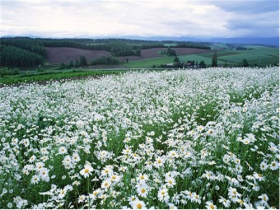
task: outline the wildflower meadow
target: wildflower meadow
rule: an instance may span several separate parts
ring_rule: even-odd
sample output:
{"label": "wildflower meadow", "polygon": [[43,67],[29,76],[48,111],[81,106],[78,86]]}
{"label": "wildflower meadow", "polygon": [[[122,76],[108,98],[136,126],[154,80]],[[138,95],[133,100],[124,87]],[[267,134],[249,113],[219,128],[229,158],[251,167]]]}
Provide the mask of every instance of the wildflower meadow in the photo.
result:
{"label": "wildflower meadow", "polygon": [[52,208],[74,208],[157,209],[232,208],[279,208],[279,67],[269,67],[267,68],[212,68],[201,70],[189,70],[128,72],[120,75],[111,75],[96,79],[92,78],[61,82],[50,82],[44,85],[28,84],[16,87],[8,86],[0,88],[0,208]]}

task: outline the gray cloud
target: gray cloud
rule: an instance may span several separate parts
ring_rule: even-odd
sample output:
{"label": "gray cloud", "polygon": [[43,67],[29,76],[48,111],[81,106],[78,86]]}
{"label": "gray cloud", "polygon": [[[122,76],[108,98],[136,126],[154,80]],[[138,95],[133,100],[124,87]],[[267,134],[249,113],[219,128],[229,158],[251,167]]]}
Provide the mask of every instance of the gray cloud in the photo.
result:
{"label": "gray cloud", "polygon": [[279,24],[279,4],[278,0],[251,0],[219,1],[215,0],[193,1],[93,1],[87,0],[81,1],[69,0],[71,1],[61,0],[53,1],[17,0],[13,1],[9,0],[0,0],[1,10],[1,35],[21,35],[32,34],[40,36],[106,36],[134,35],[143,36],[184,36],[207,37],[215,37],[254,36],[261,32],[263,36],[278,36]]}

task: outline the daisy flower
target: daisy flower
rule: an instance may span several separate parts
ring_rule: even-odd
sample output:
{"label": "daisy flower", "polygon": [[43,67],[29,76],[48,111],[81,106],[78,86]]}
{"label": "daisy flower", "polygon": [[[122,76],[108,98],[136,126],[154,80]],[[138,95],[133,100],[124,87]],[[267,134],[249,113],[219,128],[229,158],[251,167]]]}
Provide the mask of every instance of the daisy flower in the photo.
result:
{"label": "daisy flower", "polygon": [[85,166],[84,164],[84,170],[83,168],[80,172],[80,174],[86,178],[90,176],[88,175],[91,175],[91,173],[93,170],[93,169],[90,165],[86,164]]}
{"label": "daisy flower", "polygon": [[137,192],[139,196],[146,198],[148,193],[149,189],[148,185],[144,183],[141,183],[141,184],[137,186]]}
{"label": "daisy flower", "polygon": [[137,178],[137,180],[141,183],[146,182],[148,180],[148,176],[149,175],[145,174],[140,173]]}
{"label": "daisy flower", "polygon": [[226,199],[221,196],[220,197],[219,202],[222,203],[225,208],[229,208],[230,204],[230,201]]}
{"label": "daisy flower", "polygon": [[167,188],[164,187],[162,188],[158,191],[158,197],[159,201],[163,201],[161,202],[165,201],[163,202],[168,202],[169,198],[168,192]]}
{"label": "daisy flower", "polygon": [[274,161],[271,162],[269,166],[271,170],[277,170],[279,167],[279,163],[274,160]]}
{"label": "daisy flower", "polygon": [[176,185],[176,182],[174,178],[172,177],[168,177],[164,180],[166,181],[166,185],[169,187],[172,187]]}
{"label": "daisy flower", "polygon": [[214,202],[208,201],[206,203],[206,208],[209,209],[217,209],[217,206],[212,203]]}
{"label": "daisy flower", "polygon": [[133,209],[147,209],[145,203],[144,202],[137,199],[134,201],[132,201],[131,205]]}

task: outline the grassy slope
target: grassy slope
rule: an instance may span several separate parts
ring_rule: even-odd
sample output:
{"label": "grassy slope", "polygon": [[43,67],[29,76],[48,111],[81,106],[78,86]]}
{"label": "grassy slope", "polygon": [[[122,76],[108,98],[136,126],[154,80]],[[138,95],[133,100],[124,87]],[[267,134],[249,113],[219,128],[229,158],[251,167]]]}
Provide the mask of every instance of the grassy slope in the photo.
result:
{"label": "grassy slope", "polygon": [[[249,45],[243,47],[254,48],[254,50],[224,50],[218,51],[218,63],[221,64],[227,63],[233,65],[239,65],[245,57],[250,65],[259,64],[259,60],[261,59],[261,65],[278,64],[279,62],[279,48],[275,48],[257,45]],[[145,59],[136,61],[132,61],[124,65],[127,67],[133,68],[150,67],[154,65],[158,66],[162,64],[172,63],[174,58],[175,57],[160,57],[162,58]],[[212,61],[213,52],[209,52],[207,53],[196,54],[188,55],[183,55],[179,56],[181,61],[185,62],[189,60],[194,60],[199,62],[203,60],[206,64],[210,65]],[[214,45],[214,48],[223,47],[220,45]]]}
{"label": "grassy slope", "polygon": [[51,72],[35,73],[37,72],[32,73],[28,73],[17,75],[0,77],[0,86],[4,84],[8,85],[13,84],[25,83],[36,82],[42,82],[52,80],[56,80],[67,79],[84,77],[93,76],[101,76],[111,74],[119,74],[123,71],[112,70],[114,71],[107,70],[109,71],[102,71],[98,70],[96,71],[67,71],[55,72]]}
{"label": "grassy slope", "polygon": [[174,59],[174,57],[162,57],[158,58],[146,59],[136,61],[132,61],[124,65],[127,67],[131,68],[146,67],[150,68],[154,65],[158,66],[162,64],[172,63]]}

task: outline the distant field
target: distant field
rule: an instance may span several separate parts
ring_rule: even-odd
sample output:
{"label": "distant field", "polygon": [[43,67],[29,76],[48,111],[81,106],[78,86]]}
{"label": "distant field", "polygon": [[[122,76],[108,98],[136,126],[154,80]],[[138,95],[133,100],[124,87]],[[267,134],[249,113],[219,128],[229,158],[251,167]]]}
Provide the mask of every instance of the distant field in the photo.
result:
{"label": "distant field", "polygon": [[164,46],[171,47],[177,46],[177,44],[175,43],[167,43],[165,44],[164,45]]}
{"label": "distant field", "polygon": [[[214,43],[212,46],[213,49],[220,49],[216,52],[218,53],[218,64],[222,64],[226,63],[230,65],[240,65],[243,59],[247,59],[249,65],[257,65],[261,64],[263,66],[271,64],[279,64],[279,48],[276,48],[259,45],[245,45],[242,47],[251,48],[254,50],[226,50],[222,48],[227,46],[223,44]],[[80,57],[80,55],[85,56],[88,61],[93,60],[102,56],[111,56],[110,52],[102,50],[89,50],[73,48],[59,47],[52,47],[54,48],[47,47],[47,53],[48,57],[47,61],[51,64],[68,63],[72,60],[74,61]],[[119,60],[125,62],[127,58],[129,62],[124,64],[127,67],[133,68],[150,67],[154,65],[159,66],[162,64],[167,64],[173,62],[174,57],[168,57],[165,55],[161,55],[160,51],[161,52],[166,50],[168,48],[154,48],[148,49],[141,50],[141,56],[126,56],[118,57]],[[213,51],[209,50],[190,48],[174,48],[181,61],[187,62],[189,60],[193,60],[199,62],[203,60],[207,65],[210,65],[212,61]],[[165,45],[174,46],[176,45],[171,43]]]}
{"label": "distant field", "polygon": [[161,64],[165,64],[172,63],[174,59],[174,57],[167,57],[167,56],[165,57],[155,58],[140,60],[130,62],[125,64],[126,67],[133,68],[143,67],[144,68],[150,68],[154,65],[156,66],[160,66]]}
{"label": "distant field", "polygon": [[[234,51],[236,54],[222,56],[222,60],[227,62],[240,63],[243,59],[247,59],[248,63],[251,65],[255,65],[255,64],[259,65],[259,61],[261,65],[278,64],[279,62],[279,49],[277,48],[255,46],[255,50],[238,50]],[[224,51],[227,52],[233,52],[231,51]]]}
{"label": "distant field", "polygon": [[[147,59],[162,57],[165,57],[165,55],[161,55],[159,52],[166,50],[168,50],[165,48],[154,48],[150,49],[147,49],[141,50],[141,56],[127,56],[119,57],[120,62],[121,61],[125,61],[127,57],[130,60],[128,61],[133,61]],[[180,55],[195,54],[209,52],[209,50],[200,49],[190,48],[174,48],[174,51],[175,49],[177,55]]]}
{"label": "distant field", "polygon": [[[239,65],[242,61],[243,59],[247,59],[249,65],[255,65],[255,64],[259,65],[259,60],[261,65],[278,64],[279,62],[279,48],[268,47],[259,45],[246,45],[243,47],[249,48],[253,48],[253,50],[219,50],[217,51],[218,57],[218,63],[222,64],[226,63],[234,65]],[[211,60],[213,55],[213,52],[209,52],[207,53],[203,53],[198,55],[184,56],[180,56],[181,59],[182,57],[182,61],[192,60],[196,60],[199,62],[200,60],[204,60],[206,64],[211,64]]]}
{"label": "distant field", "polygon": [[73,61],[80,58],[80,56],[85,56],[88,61],[93,60],[102,56],[108,56],[112,55],[108,52],[103,50],[88,50],[75,48],[61,47],[46,47],[47,53],[47,61],[52,64],[67,63],[68,63],[72,60]]}

